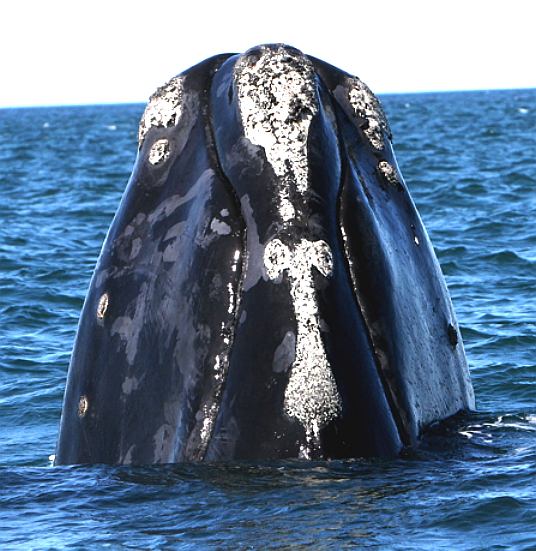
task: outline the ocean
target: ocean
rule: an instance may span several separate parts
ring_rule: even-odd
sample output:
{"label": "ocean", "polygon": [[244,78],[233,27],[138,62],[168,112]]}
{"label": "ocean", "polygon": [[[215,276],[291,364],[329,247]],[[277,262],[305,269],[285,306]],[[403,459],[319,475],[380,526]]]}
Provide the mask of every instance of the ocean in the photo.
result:
{"label": "ocean", "polygon": [[133,166],[137,148],[137,127],[144,105],[10,109],[0,110],[0,549],[118,548],[239,549],[511,549],[536,550],[536,90],[389,95],[381,98],[391,124],[399,164],[431,238],[446,277],[461,328],[477,400],[477,410],[428,431],[420,448],[396,460],[288,461],[271,463],[191,464],[145,467],[82,466],[52,467],[67,370],[81,307],[100,248]]}

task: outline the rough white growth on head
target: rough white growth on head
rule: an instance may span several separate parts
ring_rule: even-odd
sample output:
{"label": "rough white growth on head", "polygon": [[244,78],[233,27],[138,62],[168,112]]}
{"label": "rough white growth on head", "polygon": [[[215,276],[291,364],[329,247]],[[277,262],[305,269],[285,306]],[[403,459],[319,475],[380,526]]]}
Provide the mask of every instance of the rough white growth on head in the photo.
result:
{"label": "rough white growth on head", "polygon": [[269,279],[277,279],[285,270],[287,273],[297,326],[296,350],[285,395],[285,410],[287,414],[298,419],[304,426],[309,447],[318,445],[320,429],[339,415],[342,405],[335,381],[326,354],[320,331],[320,319],[312,271],[314,267],[327,278],[331,275],[333,267],[332,253],[326,241],[311,241],[304,239],[289,247],[276,238],[266,245],[264,256],[264,265]]}
{"label": "rough white growth on head", "polygon": [[380,150],[384,148],[384,142],[383,133],[390,134],[388,123],[382,107],[378,99],[372,92],[365,83],[355,76],[349,80],[349,86],[348,99],[353,109],[356,116],[367,121],[367,125],[363,130],[369,141],[375,149]]}
{"label": "rough white growth on head", "polygon": [[215,402],[209,406],[205,405],[203,408],[203,421],[200,433],[201,445],[204,453],[208,444],[209,439],[212,433],[213,424],[218,410]]}
{"label": "rough white growth on head", "polygon": [[104,292],[100,297],[98,302],[96,314],[98,319],[102,320],[105,316],[109,305],[109,297],[108,293]]}
{"label": "rough white growth on head", "polygon": [[378,163],[378,169],[383,176],[384,176],[388,183],[398,188],[401,185],[399,179],[396,169],[388,162],[383,160]]}
{"label": "rough white growth on head", "polygon": [[253,61],[246,53],[235,66],[235,79],[241,116],[245,135],[252,143],[263,147],[267,157],[276,175],[282,178],[278,191],[279,197],[279,213],[285,222],[295,217],[295,210],[290,197],[291,188],[302,194],[308,189],[307,139],[310,123],[318,108],[314,71],[311,63],[305,56],[281,47],[277,49],[265,48],[257,61]]}
{"label": "rough white growth on head", "polygon": [[150,150],[148,159],[151,164],[155,165],[165,161],[170,156],[170,150],[169,143],[167,139],[160,139],[155,142],[152,146]]}
{"label": "rough white growth on head", "polygon": [[78,408],[77,412],[79,417],[84,417],[86,414],[88,410],[89,406],[89,402],[87,396],[83,395],[79,398]]}
{"label": "rough white growth on head", "polygon": [[183,81],[182,77],[174,77],[166,84],[159,88],[150,98],[140,122],[138,135],[139,143],[139,148],[142,145],[146,134],[150,128],[154,126],[165,127],[175,126],[180,119],[183,90]]}

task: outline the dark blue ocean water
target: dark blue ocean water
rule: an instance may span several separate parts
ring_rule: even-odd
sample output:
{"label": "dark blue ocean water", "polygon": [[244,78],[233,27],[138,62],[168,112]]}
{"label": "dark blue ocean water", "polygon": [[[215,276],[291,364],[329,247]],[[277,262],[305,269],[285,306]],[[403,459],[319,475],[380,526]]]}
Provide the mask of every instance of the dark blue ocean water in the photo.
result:
{"label": "dark blue ocean water", "polygon": [[285,462],[268,464],[190,465],[139,468],[115,467],[51,467],[49,457],[54,451],[66,374],[80,309],[100,247],[132,168],[136,152],[137,124],[143,110],[141,105],[0,110],[0,549],[96,548],[100,547],[222,549],[306,548],[467,549],[536,549],[536,90],[387,96],[383,101],[393,129],[399,163],[434,244],[448,282],[462,330],[476,393],[478,412],[430,432],[417,452],[396,461]]}

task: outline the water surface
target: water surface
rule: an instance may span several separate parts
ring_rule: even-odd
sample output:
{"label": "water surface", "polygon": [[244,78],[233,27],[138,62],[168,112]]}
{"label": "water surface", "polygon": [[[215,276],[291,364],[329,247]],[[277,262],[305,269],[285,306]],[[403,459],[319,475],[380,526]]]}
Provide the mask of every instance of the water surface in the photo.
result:
{"label": "water surface", "polygon": [[431,431],[418,451],[396,461],[283,462],[266,464],[184,465],[157,467],[50,467],[49,456],[54,453],[66,373],[80,309],[103,240],[129,176],[136,154],[137,124],[143,110],[141,105],[0,110],[0,545],[1,549],[123,547],[142,548],[162,547],[252,549],[306,547],[322,549],[364,548],[415,549],[536,549],[536,231],[536,90],[386,96],[383,101],[393,129],[399,164],[433,242],[449,285],[462,331],[477,398],[478,412]]}

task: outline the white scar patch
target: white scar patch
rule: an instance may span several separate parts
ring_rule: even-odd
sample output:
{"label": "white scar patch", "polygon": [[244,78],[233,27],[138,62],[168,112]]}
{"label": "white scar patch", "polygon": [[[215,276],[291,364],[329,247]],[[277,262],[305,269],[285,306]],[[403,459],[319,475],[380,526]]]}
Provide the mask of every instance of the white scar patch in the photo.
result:
{"label": "white scar patch", "polygon": [[305,458],[314,447],[319,446],[319,430],[340,414],[342,407],[341,399],[326,354],[320,331],[320,319],[312,271],[315,267],[324,277],[330,277],[333,269],[333,262],[331,250],[325,241],[311,241],[304,239],[289,247],[276,238],[266,245],[264,256],[264,264],[268,277],[273,280],[286,271],[290,285],[290,289],[297,325],[296,349],[284,400],[285,410],[288,415],[297,418],[305,428],[308,448],[304,453]]}
{"label": "white scar patch", "polygon": [[318,111],[314,70],[310,61],[304,56],[281,47],[277,49],[266,49],[255,63],[246,55],[239,60],[235,68],[235,79],[241,117],[245,135],[253,144],[263,147],[267,158],[275,173],[281,180],[278,190],[279,200],[278,211],[284,222],[295,218],[295,209],[291,199],[291,189],[303,194],[308,188],[308,174],[307,141],[310,123],[313,117]]}
{"label": "white scar patch", "polygon": [[381,151],[384,147],[384,131],[387,135],[391,135],[385,114],[379,100],[372,92],[365,83],[356,77],[348,79],[349,90],[348,95],[348,99],[353,109],[356,116],[367,121],[367,127],[363,130],[370,143],[376,149]]}
{"label": "white scar patch", "polygon": [[139,145],[140,148],[149,129],[154,126],[163,127],[171,127],[176,125],[179,121],[182,111],[183,81],[183,77],[174,77],[166,84],[159,88],[150,98],[140,122],[138,135]]}

